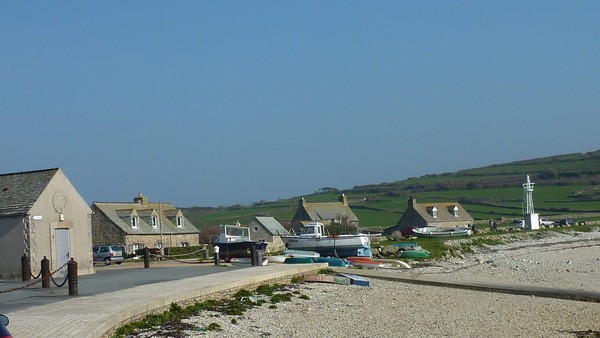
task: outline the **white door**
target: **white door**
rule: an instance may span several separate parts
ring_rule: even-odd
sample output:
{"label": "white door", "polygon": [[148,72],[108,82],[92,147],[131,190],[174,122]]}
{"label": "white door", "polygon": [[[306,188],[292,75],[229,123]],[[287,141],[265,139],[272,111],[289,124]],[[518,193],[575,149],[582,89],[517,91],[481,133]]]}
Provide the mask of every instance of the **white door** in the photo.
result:
{"label": "white door", "polygon": [[[62,266],[69,261],[70,257],[70,234],[69,229],[63,229],[59,228],[55,229],[56,239],[57,268]],[[65,266],[56,274],[63,277],[67,274],[67,267]]]}

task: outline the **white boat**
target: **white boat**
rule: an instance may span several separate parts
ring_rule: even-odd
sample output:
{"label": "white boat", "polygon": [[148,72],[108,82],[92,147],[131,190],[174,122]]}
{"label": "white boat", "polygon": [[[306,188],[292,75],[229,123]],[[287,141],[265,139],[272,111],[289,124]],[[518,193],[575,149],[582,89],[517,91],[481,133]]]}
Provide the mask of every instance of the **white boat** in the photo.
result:
{"label": "white boat", "polygon": [[324,234],[324,224],[317,222],[313,222],[305,225],[298,234],[286,235],[281,236],[288,249],[297,250],[316,251],[323,257],[331,256],[336,257],[361,256],[372,256],[370,249],[370,239],[367,234],[331,235]]}
{"label": "white boat", "polygon": [[283,254],[288,256],[289,257],[310,257],[314,258],[322,256],[317,252],[315,251],[300,250],[288,249],[283,251]]}
{"label": "white boat", "polygon": [[270,264],[271,263],[275,263],[280,264],[284,263],[285,259],[292,256],[284,255],[273,255],[265,257],[268,258]]}
{"label": "white boat", "polygon": [[440,227],[424,227],[420,228],[411,229],[413,234],[418,237],[459,237],[470,236],[472,233],[472,229],[465,227],[448,228]]}
{"label": "white boat", "polygon": [[[230,263],[239,264],[251,264],[252,262],[250,257],[240,257],[236,258],[232,258],[230,259]],[[266,266],[269,262],[269,258],[266,257],[262,259],[262,263],[261,264],[262,266]]]}

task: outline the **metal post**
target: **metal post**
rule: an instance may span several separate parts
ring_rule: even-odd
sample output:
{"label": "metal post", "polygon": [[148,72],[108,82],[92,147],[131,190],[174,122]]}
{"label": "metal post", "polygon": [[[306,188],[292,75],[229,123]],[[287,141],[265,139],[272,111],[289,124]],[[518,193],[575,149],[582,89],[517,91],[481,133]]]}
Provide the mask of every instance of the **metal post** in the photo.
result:
{"label": "metal post", "polygon": [[22,277],[22,281],[29,281],[31,278],[31,270],[29,261],[29,257],[25,254],[24,254],[21,259]]}
{"label": "metal post", "polygon": [[256,252],[256,257],[257,265],[262,266],[263,260],[262,255],[262,251],[261,249],[257,249]]}
{"label": "metal post", "polygon": [[78,263],[73,259],[75,258],[71,258],[69,262],[67,264],[68,278],[69,290],[69,295],[72,296],[77,296],[78,294],[78,271],[77,273]]}
{"label": "metal post", "polygon": [[144,268],[149,268],[150,266],[150,257],[149,250],[146,246],[144,249]]}
{"label": "metal post", "polygon": [[219,266],[220,265],[219,248],[220,247],[216,246],[212,249],[214,249],[214,264],[215,266]]}
{"label": "metal post", "polygon": [[50,263],[46,256],[45,255],[41,261],[42,277],[42,287],[45,288],[49,288],[50,286]]}
{"label": "metal post", "polygon": [[208,248],[208,246],[206,245],[204,245],[204,259],[208,260],[210,258],[210,254]]}
{"label": "metal post", "polygon": [[256,248],[254,244],[252,244],[250,248],[251,260],[252,267],[257,265]]}

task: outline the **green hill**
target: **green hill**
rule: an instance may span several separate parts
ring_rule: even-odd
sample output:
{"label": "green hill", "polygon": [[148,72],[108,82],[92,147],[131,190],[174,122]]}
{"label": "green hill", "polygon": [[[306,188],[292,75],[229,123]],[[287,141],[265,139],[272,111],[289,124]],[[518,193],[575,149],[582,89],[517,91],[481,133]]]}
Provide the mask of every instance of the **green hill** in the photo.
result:
{"label": "green hill", "polygon": [[[345,193],[352,209],[360,220],[361,227],[372,228],[384,228],[394,224],[399,220],[407,205],[407,199],[412,195],[420,202],[459,201],[476,220],[499,219],[514,219],[522,216],[523,184],[528,174],[535,185],[533,197],[536,211],[545,217],[556,218],[570,216],[583,220],[598,219],[600,211],[600,151],[570,154],[493,165],[479,168],[462,170],[454,173],[433,174],[410,178],[395,182],[356,186],[350,189],[340,190],[333,188],[322,188],[313,194],[304,196],[308,202],[325,201],[336,201],[341,193]],[[272,216],[284,222],[290,221],[296,210],[300,196],[289,199],[272,202],[262,202],[247,206],[239,205],[221,208],[196,207],[183,209],[184,214],[199,228],[211,227],[221,224],[230,224],[238,220],[243,224],[248,222],[257,214]]]}

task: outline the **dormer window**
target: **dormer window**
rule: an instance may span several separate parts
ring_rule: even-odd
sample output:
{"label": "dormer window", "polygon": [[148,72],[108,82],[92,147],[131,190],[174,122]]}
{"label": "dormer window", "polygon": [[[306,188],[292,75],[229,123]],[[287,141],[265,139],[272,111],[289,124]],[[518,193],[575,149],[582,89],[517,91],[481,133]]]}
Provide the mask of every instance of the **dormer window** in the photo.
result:
{"label": "dormer window", "polygon": [[177,221],[177,227],[183,227],[184,221],[182,216],[177,216],[176,223]]}
{"label": "dormer window", "polygon": [[131,224],[132,228],[138,228],[139,223],[139,219],[138,216],[131,216]]}
{"label": "dormer window", "polygon": [[431,209],[431,213],[433,218],[437,218],[438,217],[437,215],[437,211],[438,211],[436,207],[435,206]]}
{"label": "dormer window", "polygon": [[459,209],[456,205],[455,207],[454,205],[453,212],[454,217],[459,217]]}
{"label": "dormer window", "polygon": [[158,224],[158,217],[156,216],[152,216],[151,219],[151,224],[153,228],[157,228]]}

